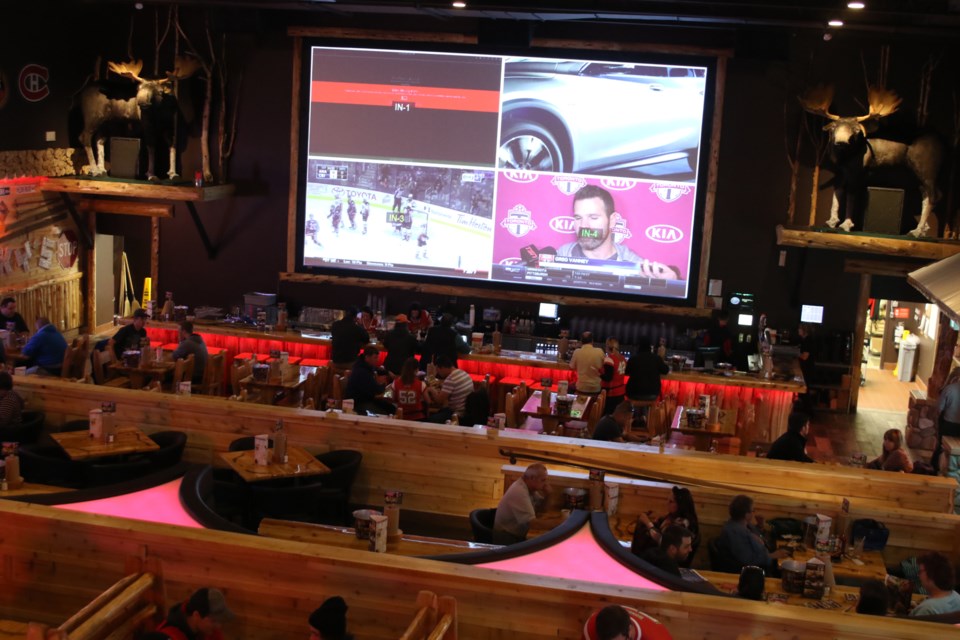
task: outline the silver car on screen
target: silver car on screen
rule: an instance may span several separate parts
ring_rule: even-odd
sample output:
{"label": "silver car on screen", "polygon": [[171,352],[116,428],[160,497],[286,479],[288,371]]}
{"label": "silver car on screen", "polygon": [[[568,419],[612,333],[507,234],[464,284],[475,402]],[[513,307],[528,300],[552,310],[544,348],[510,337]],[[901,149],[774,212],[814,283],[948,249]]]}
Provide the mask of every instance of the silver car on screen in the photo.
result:
{"label": "silver car on screen", "polygon": [[502,115],[498,164],[501,168],[566,173],[582,173],[641,178],[661,178],[676,181],[695,181],[702,132],[706,70],[701,67],[512,58],[506,61],[502,99]]}

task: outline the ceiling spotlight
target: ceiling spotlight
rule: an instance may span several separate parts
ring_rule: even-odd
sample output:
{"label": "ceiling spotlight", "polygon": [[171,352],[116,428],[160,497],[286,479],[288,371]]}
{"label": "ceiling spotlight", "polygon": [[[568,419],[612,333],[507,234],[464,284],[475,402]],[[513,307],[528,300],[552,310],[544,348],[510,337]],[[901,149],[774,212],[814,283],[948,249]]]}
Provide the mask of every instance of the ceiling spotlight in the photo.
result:
{"label": "ceiling spotlight", "polygon": [[142,10],[144,7],[143,3],[141,2],[135,2],[134,7],[137,10]]}
{"label": "ceiling spotlight", "polygon": [[846,4],[849,9],[860,10],[865,8],[865,3],[857,1],[851,1]]}
{"label": "ceiling spotlight", "polygon": [[823,40],[827,42],[831,41],[833,37],[832,33],[827,32],[823,34]]}
{"label": "ceiling spotlight", "polygon": [[845,24],[842,20],[838,19],[833,19],[828,22],[828,26],[831,27],[841,27]]}
{"label": "ceiling spotlight", "polygon": [[452,6],[459,9],[466,8],[466,2],[460,1],[454,1],[453,3],[452,1]]}

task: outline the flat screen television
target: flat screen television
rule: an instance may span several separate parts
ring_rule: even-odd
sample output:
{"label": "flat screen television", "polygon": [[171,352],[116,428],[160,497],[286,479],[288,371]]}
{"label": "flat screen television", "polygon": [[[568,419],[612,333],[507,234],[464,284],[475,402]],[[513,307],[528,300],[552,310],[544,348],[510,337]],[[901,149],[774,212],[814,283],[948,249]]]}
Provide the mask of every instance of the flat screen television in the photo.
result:
{"label": "flat screen television", "polygon": [[545,303],[541,302],[539,305],[538,316],[540,320],[549,321],[556,321],[559,317],[559,306],[555,303]]}
{"label": "flat screen television", "polygon": [[714,60],[681,56],[598,58],[596,53],[557,56],[507,55],[470,51],[349,47],[306,40],[303,47],[295,250],[298,270],[445,282],[458,281],[496,288],[575,291],[581,295],[627,299],[650,298],[693,303],[698,275],[705,179],[700,160],[705,157],[713,95]]}
{"label": "flat screen television", "polygon": [[801,305],[801,322],[815,324],[822,324],[824,307],[819,305]]}
{"label": "flat screen television", "polygon": [[738,316],[738,326],[753,326],[753,314],[740,313]]}

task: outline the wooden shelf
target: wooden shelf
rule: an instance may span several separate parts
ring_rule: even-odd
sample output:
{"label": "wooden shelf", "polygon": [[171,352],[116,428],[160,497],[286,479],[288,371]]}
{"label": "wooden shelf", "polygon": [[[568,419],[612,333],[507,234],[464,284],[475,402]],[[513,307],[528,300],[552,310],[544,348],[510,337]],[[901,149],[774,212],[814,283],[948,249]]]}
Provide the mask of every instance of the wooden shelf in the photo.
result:
{"label": "wooden shelf", "polygon": [[132,198],[184,202],[195,202],[217,200],[232,196],[236,185],[230,184],[197,187],[188,182],[166,184],[104,178],[94,178],[74,177],[72,178],[50,178],[41,185],[42,191],[80,194],[91,196],[114,196]]}
{"label": "wooden shelf", "polygon": [[910,236],[895,236],[841,231],[825,228],[791,227],[778,225],[776,229],[778,245],[876,254],[892,256],[938,260],[960,253],[960,241],[931,238],[914,238]]}

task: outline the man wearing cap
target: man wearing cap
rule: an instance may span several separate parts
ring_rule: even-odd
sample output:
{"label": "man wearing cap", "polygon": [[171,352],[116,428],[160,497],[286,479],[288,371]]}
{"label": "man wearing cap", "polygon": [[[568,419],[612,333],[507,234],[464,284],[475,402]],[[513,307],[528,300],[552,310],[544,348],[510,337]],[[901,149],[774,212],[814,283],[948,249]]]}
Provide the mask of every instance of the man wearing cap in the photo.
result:
{"label": "man wearing cap", "polygon": [[387,352],[384,365],[389,372],[395,376],[399,375],[405,360],[416,355],[418,348],[418,343],[415,337],[409,332],[409,321],[407,316],[401,313],[395,317],[393,329],[384,337],[384,346]]}
{"label": "man wearing cap", "polygon": [[194,592],[188,600],[175,604],[169,611],[167,617],[154,631],[143,636],[143,640],[223,640],[221,625],[234,619],[236,615],[227,607],[224,595],[220,590],[211,588],[201,588]]}
{"label": "man wearing cap", "polygon": [[123,352],[127,350],[136,350],[140,348],[142,341],[147,339],[147,334],[145,327],[147,316],[146,312],[142,309],[136,309],[133,314],[131,323],[124,326],[113,336],[114,344],[114,355],[118,361],[122,359]]}
{"label": "man wearing cap", "polygon": [[311,640],[352,640],[354,635],[347,633],[346,614],[348,608],[343,598],[335,596],[328,599],[310,615],[309,620]]}

